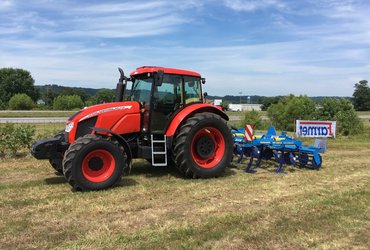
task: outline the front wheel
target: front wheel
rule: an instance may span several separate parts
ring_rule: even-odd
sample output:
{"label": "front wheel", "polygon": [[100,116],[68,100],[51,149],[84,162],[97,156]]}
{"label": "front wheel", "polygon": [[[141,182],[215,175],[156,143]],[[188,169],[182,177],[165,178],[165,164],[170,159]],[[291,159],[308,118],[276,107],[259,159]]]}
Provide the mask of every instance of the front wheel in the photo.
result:
{"label": "front wheel", "polygon": [[56,172],[56,175],[63,175],[63,168],[62,163],[63,159],[49,159],[49,162],[50,164]]}
{"label": "front wheel", "polygon": [[103,137],[89,134],[79,138],[72,144],[66,152],[63,162],[63,172],[67,180],[74,189],[79,190],[97,190],[109,188],[120,181],[126,162],[126,156],[123,149],[118,142],[108,137]]}
{"label": "front wheel", "polygon": [[233,147],[232,136],[225,120],[215,114],[206,112],[197,114],[187,120],[180,128],[175,137],[173,150],[176,167],[183,173],[185,177],[204,177],[202,178],[216,177],[221,175],[229,165],[232,159],[232,151]]}

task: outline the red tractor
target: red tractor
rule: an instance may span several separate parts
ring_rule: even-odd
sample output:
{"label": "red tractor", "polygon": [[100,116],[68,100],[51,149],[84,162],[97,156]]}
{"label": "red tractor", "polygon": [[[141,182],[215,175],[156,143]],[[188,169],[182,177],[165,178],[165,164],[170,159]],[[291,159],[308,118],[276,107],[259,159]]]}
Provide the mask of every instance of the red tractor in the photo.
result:
{"label": "red tractor", "polygon": [[[126,77],[121,69],[116,91],[116,101],[87,107],[77,112],[68,119],[65,130],[51,138],[42,139],[34,143],[31,151],[33,156],[38,159],[48,159],[56,171],[63,173],[68,182],[77,190],[96,190],[108,188],[119,182],[122,175],[130,172],[132,159],[137,158],[147,159],[154,166],[175,165],[184,176],[190,178],[206,178],[220,176],[229,164],[232,158],[232,136],[227,124],[228,116],[213,105],[205,104],[203,100],[202,85],[206,81],[197,73],[191,71],[159,67],[146,66],[138,68],[130,74],[130,78]],[[130,91],[125,92],[128,81],[133,83]]]}

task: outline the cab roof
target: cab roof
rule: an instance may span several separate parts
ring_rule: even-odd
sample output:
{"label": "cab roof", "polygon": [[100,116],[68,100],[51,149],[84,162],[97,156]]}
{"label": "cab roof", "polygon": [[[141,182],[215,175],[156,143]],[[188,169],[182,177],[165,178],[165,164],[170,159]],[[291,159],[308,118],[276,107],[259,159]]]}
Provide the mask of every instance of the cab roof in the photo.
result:
{"label": "cab roof", "polygon": [[169,68],[154,66],[144,66],[138,68],[129,75],[133,76],[147,73],[159,72],[157,71],[162,70],[165,72],[163,73],[171,74],[186,75],[188,76],[201,77],[201,75],[199,73],[191,71],[178,69],[173,68]]}

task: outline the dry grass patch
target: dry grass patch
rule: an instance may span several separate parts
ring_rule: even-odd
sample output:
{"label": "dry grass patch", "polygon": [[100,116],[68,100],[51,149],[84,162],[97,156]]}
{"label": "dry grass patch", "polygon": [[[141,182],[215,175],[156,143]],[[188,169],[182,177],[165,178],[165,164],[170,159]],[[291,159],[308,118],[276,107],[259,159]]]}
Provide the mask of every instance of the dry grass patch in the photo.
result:
{"label": "dry grass patch", "polygon": [[35,248],[81,248],[130,249],[135,248],[166,249],[191,248],[222,249],[290,248],[295,249],[308,248],[343,249],[352,248],[367,249],[369,245],[370,219],[370,167],[369,163],[370,141],[337,139],[329,141],[329,150],[324,156],[324,168],[318,171],[287,167],[288,175],[273,174],[275,166],[272,162],[253,175],[244,173],[242,164],[228,171],[224,177],[204,180],[186,180],[181,178],[173,168],[155,168],[142,161],[135,162],[132,175],[125,177],[117,187],[104,191],[83,193],[72,192],[64,177],[55,176],[47,161],[39,161],[29,158],[7,160],[0,163],[2,174],[0,178],[0,245],[0,249]]}

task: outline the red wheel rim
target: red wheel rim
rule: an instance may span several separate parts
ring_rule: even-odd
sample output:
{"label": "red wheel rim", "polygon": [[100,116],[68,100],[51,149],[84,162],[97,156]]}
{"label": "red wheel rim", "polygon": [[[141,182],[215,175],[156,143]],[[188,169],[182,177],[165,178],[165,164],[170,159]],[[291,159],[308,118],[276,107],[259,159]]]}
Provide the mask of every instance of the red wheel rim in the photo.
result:
{"label": "red wheel rim", "polygon": [[115,160],[112,154],[106,150],[100,149],[96,149],[98,150],[94,150],[87,154],[82,163],[82,173],[84,177],[88,180],[92,182],[102,182],[110,178],[114,172],[115,166]]}
{"label": "red wheel rim", "polygon": [[[196,132],[192,141],[191,146],[191,154],[194,161],[197,165],[203,168],[211,168],[216,166],[222,159],[224,155],[225,151],[225,141],[223,136],[221,132],[217,128],[211,127],[206,127]],[[204,145],[206,147],[205,151],[201,152]]]}

